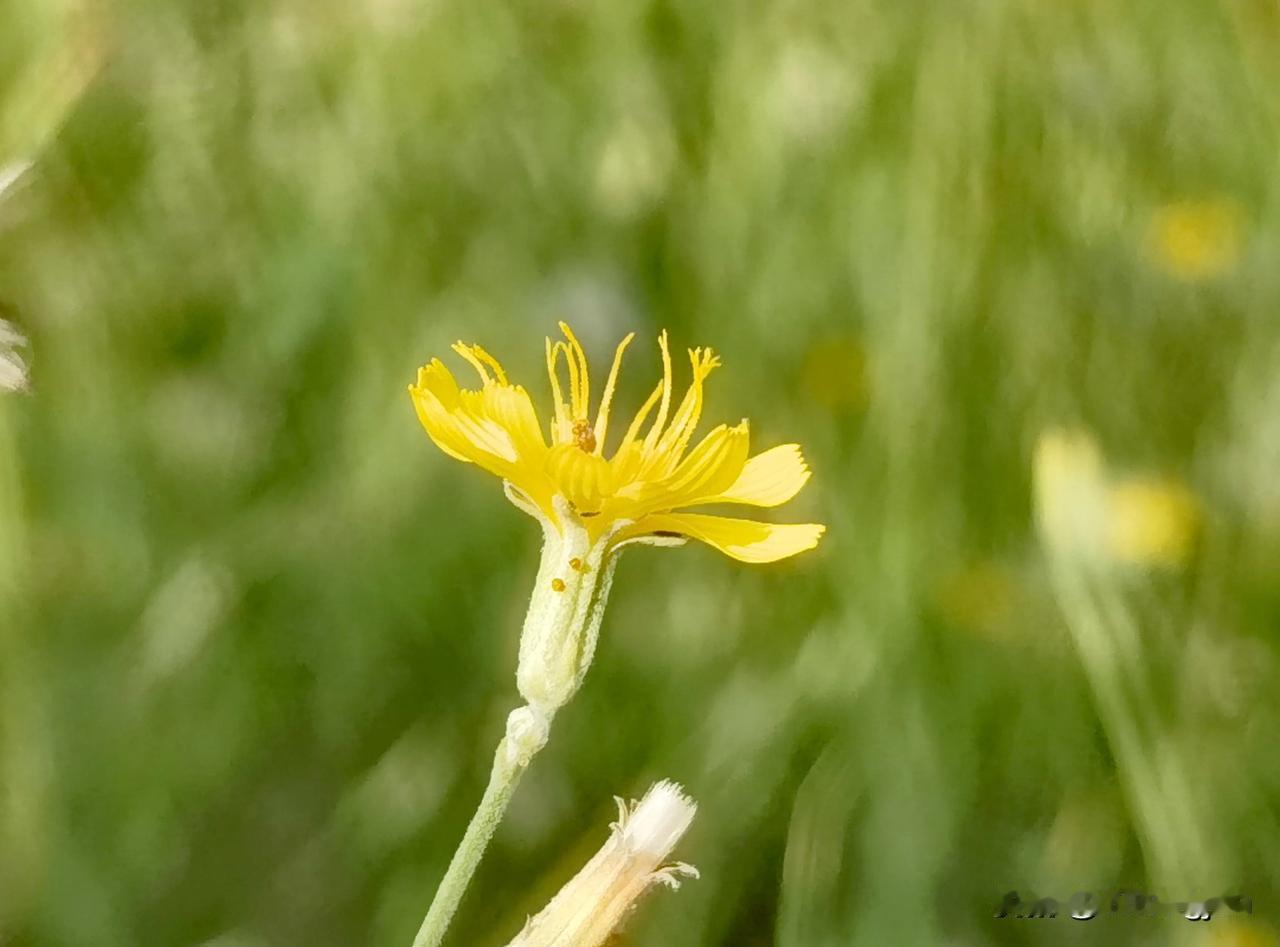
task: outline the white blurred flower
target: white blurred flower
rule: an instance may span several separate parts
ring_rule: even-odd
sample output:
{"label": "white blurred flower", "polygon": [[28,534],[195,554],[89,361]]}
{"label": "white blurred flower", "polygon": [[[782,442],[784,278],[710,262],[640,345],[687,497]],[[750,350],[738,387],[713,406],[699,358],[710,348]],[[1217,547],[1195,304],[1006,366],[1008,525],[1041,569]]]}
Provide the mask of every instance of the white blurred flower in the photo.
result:
{"label": "white blurred flower", "polygon": [[796,41],[785,45],[780,52],[771,75],[765,100],[777,127],[791,139],[808,142],[817,141],[839,127],[860,104],[863,93],[850,66],[816,43]]}
{"label": "white blurred flower", "polygon": [[605,942],[631,910],[640,896],[657,882],[678,889],[680,875],[698,878],[696,869],[684,863],[667,864],[663,863],[691,824],[697,805],[674,783],[664,780],[652,786],[639,803],[626,804],[618,798],[619,818],[603,848],[561,890],[540,914],[532,918],[508,947],[597,947]]}
{"label": "white blurred flower", "polygon": [[1035,516],[1041,537],[1053,550],[1087,558],[1095,558],[1100,548],[1100,537],[1105,533],[1106,511],[1106,475],[1101,453],[1092,437],[1083,431],[1069,430],[1050,430],[1041,435],[1036,446],[1034,461]]}
{"label": "white blurred flower", "polygon": [[168,580],[157,589],[143,613],[140,628],[143,652],[137,669],[143,681],[148,684],[171,677],[193,661],[230,608],[235,581],[229,569],[216,560],[198,553],[186,559]]}
{"label": "white blurred flower", "polygon": [[27,347],[27,339],[12,324],[0,318],[0,391],[26,391],[29,387],[29,374],[27,362],[17,349]]}
{"label": "white blurred flower", "polygon": [[456,771],[448,762],[459,751],[451,744],[448,733],[415,727],[402,735],[345,795],[338,809],[337,822],[350,828],[350,837],[365,858],[382,857],[419,831],[447,794],[454,782]]}
{"label": "white blurred flower", "polygon": [[666,124],[658,121],[642,122],[630,120],[621,124],[605,141],[596,168],[595,187],[598,200],[605,210],[616,217],[626,218],[642,211],[660,199],[667,189],[675,158],[675,147]]}

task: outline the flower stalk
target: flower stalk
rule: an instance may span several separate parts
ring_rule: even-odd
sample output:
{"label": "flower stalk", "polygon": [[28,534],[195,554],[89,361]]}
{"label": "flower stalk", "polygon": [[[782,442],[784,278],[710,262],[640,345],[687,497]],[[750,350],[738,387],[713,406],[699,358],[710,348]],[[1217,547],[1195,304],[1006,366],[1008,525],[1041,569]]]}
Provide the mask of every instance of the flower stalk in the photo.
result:
{"label": "flower stalk", "polygon": [[437,947],[441,942],[489,842],[504,814],[520,778],[536,750],[526,754],[513,746],[509,731],[497,748],[487,788],[449,865],[413,943],[413,947]]}
{"label": "flower stalk", "polygon": [[438,947],[525,770],[548,739],[553,716],[578,691],[592,660],[618,554],[609,545],[613,532],[592,542],[584,525],[563,500],[557,497],[558,527],[528,504],[515,488],[506,483],[508,498],[543,522],[544,540],[539,569],[520,639],[517,686],[527,703],[508,715],[505,735],[498,745],[485,793],[446,871],[414,943],[414,947]]}

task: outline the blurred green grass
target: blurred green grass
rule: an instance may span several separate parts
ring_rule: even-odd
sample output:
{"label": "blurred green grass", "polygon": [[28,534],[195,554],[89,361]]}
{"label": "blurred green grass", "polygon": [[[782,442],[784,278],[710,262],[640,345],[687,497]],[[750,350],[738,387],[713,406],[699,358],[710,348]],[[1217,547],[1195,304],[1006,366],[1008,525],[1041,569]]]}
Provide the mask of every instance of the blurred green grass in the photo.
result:
{"label": "blurred green grass", "polygon": [[[614,793],[636,797],[657,777],[681,780],[702,808],[679,854],[703,879],[644,904],[622,943],[687,945],[1274,943],[1280,863],[1277,655],[1280,589],[1280,192],[1277,188],[1280,11],[1261,0],[697,3],[213,2],[3,0],[0,37],[0,168],[35,163],[0,195],[0,314],[30,337],[31,394],[0,394],[0,940],[5,945],[407,945],[478,796],[514,690],[515,637],[536,561],[537,533],[486,478],[439,455],[420,430],[403,389],[417,366],[460,337],[489,347],[541,399],[541,338],[567,317],[597,360],[628,330],[723,352],[707,405],[711,421],[750,417],[758,444],[801,441],[817,474],[787,516],[830,524],[819,551],[775,567],[745,568],[698,547],[625,556],[593,670],[524,783],[458,919],[455,944],[504,944],[603,839]],[[1032,457],[1040,434],[1060,424],[1092,430],[1113,469],[1185,483],[1202,510],[1194,550],[1176,561],[1054,573],[1033,528]],[[1060,897],[1124,884],[1175,899],[1245,890],[1257,902],[1253,924],[993,921],[994,906],[1011,887]],[[1081,660],[1090,640],[1133,633],[1123,666]],[[633,404],[657,367],[652,349],[631,359],[619,398]]]}

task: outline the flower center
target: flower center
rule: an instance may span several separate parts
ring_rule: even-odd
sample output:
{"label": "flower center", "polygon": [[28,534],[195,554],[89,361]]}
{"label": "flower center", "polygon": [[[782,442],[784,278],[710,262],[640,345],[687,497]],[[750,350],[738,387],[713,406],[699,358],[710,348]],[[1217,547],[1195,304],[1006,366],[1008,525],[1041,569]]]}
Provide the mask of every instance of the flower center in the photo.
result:
{"label": "flower center", "polygon": [[615,489],[614,478],[608,462],[602,457],[586,451],[580,443],[555,445],[549,452],[546,470],[556,484],[558,492],[566,498],[580,515],[589,516],[599,512],[606,498],[612,495]]}

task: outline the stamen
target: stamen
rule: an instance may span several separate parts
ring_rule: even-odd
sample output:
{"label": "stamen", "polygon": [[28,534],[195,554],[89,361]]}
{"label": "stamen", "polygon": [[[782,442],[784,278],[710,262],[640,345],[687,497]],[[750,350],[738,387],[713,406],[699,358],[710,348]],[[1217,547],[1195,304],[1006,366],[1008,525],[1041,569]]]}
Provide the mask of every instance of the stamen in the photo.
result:
{"label": "stamen", "polygon": [[570,328],[565,322],[561,321],[559,327],[569,341],[568,357],[575,359],[578,365],[579,388],[574,397],[573,414],[578,417],[586,417],[589,413],[589,403],[590,393],[588,365],[584,350]]}
{"label": "stamen", "polygon": [[586,413],[580,409],[580,368],[577,358],[569,345],[564,342],[558,342],[555,347],[564,353],[569,379],[569,411],[571,416],[580,417]]}
{"label": "stamen", "polygon": [[644,441],[643,449],[646,454],[651,452],[660,436],[667,417],[670,405],[672,385],[672,369],[666,331],[664,330],[659,337],[659,343],[662,357],[664,374],[662,384],[662,391],[661,402],[658,414]]}
{"label": "stamen", "polygon": [[574,420],[572,431],[574,440],[579,449],[586,453],[596,453],[597,441],[588,421],[584,419]]}
{"label": "stamen", "polygon": [[549,338],[546,341],[546,354],[547,368],[554,400],[555,417],[551,424],[551,438],[553,442],[560,442],[559,432],[569,423],[569,413],[564,401],[558,378],[557,365],[560,348],[560,343],[553,344]]}
{"label": "stamen", "polygon": [[711,349],[696,348],[689,350],[692,374],[692,382],[668,430],[660,439],[656,449],[657,455],[668,455],[672,462],[676,462],[687,446],[700,418],[703,401],[703,382],[720,363]]}
{"label": "stamen", "polygon": [[659,383],[638,412],[627,431],[615,454],[616,456],[637,438],[638,433],[649,413],[657,402],[662,390],[662,384]]}
{"label": "stamen", "polygon": [[636,335],[633,331],[627,335],[617,347],[612,366],[602,396],[594,431],[597,452],[603,453],[605,438],[607,433],[610,407],[620,369],[623,353]]}
{"label": "stamen", "polygon": [[497,378],[498,383],[505,386],[509,384],[506,374],[500,363],[490,354],[478,344],[475,344],[471,347],[474,354],[486,364],[492,368]]}

